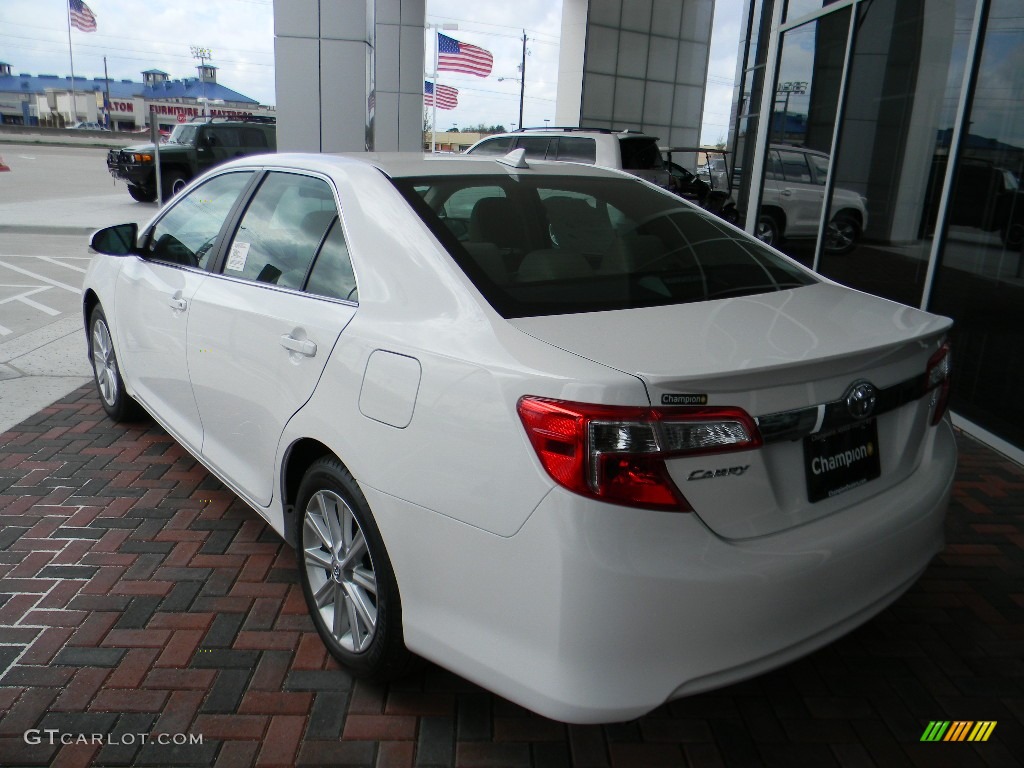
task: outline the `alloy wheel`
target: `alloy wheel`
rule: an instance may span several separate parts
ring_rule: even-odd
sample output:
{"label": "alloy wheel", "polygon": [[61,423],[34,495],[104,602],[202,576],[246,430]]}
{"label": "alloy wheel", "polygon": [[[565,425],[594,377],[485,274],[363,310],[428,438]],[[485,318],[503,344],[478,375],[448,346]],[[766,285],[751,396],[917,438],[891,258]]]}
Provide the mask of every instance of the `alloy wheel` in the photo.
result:
{"label": "alloy wheel", "polygon": [[328,490],[319,490],[311,497],[304,512],[302,542],[304,565],[315,604],[324,625],[342,648],[354,653],[362,652],[370,646],[376,632],[378,585],[374,568],[362,529],[349,504],[340,495]]}
{"label": "alloy wheel", "polygon": [[828,251],[844,252],[852,247],[857,238],[857,229],[856,224],[848,219],[842,219],[829,223],[826,230],[825,247]]}
{"label": "alloy wheel", "polygon": [[774,245],[777,238],[777,231],[773,222],[764,218],[760,218],[756,224],[754,234],[757,239],[768,245]]}
{"label": "alloy wheel", "polygon": [[95,376],[101,396],[106,404],[112,407],[116,404],[119,392],[117,363],[109,330],[103,318],[97,318],[93,324],[92,343],[93,341],[92,359]]}

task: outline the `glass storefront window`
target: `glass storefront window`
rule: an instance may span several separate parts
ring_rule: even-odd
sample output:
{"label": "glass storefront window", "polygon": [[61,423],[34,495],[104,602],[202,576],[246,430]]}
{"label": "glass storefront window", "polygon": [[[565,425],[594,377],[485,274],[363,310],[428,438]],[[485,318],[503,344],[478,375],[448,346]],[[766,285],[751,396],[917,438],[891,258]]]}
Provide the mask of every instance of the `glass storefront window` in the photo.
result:
{"label": "glass storefront window", "polygon": [[770,136],[760,207],[755,233],[762,240],[774,245],[808,266],[812,264],[824,198],[824,187],[832,142],[849,30],[850,8],[845,8],[784,33],[769,132]]}
{"label": "glass storefront window", "polygon": [[[993,0],[983,34],[981,58],[974,82],[972,106],[967,117],[955,170],[938,269],[929,309],[955,318],[953,341],[957,355],[952,405],[956,412],[1015,445],[1024,446],[1024,402],[1018,392],[1024,369],[1024,198],[1020,183],[1024,170],[1024,8],[1019,0]],[[933,163],[938,177],[948,165],[949,138],[941,136]]]}
{"label": "glass storefront window", "polygon": [[808,14],[819,10],[832,4],[838,0],[788,0],[785,12],[784,21],[795,21]]}
{"label": "glass storefront window", "polygon": [[843,284],[916,306],[920,305],[931,252],[935,222],[952,128],[956,117],[975,4],[974,0],[943,0],[947,13],[913,0],[869,0],[857,6],[857,25],[835,167],[830,216],[843,216],[854,242],[848,249],[823,247],[818,270]]}

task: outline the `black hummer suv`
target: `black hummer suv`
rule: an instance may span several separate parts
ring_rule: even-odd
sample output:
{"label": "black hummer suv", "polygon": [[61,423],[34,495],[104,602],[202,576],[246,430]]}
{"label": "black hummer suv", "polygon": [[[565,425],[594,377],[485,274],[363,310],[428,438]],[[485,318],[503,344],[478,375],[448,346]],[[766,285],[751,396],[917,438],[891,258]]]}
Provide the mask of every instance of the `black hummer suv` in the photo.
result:
{"label": "black hummer suv", "polygon": [[[163,198],[167,199],[178,193],[189,181],[210,168],[239,156],[276,151],[276,119],[255,117],[250,118],[197,118],[190,122],[177,125],[166,142],[160,145],[160,167]],[[107,166],[112,176],[127,183],[129,192],[134,199],[141,202],[151,202],[157,199],[154,144],[149,143],[108,151]]]}

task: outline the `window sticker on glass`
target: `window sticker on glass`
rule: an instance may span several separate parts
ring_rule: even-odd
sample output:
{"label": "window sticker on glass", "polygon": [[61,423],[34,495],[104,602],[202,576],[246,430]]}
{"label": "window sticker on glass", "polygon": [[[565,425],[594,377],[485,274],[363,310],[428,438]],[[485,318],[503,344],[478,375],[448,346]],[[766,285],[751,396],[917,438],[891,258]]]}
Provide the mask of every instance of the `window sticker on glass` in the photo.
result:
{"label": "window sticker on glass", "polygon": [[240,272],[244,270],[250,246],[248,242],[240,242],[236,241],[232,246],[226,266],[226,270],[236,271]]}

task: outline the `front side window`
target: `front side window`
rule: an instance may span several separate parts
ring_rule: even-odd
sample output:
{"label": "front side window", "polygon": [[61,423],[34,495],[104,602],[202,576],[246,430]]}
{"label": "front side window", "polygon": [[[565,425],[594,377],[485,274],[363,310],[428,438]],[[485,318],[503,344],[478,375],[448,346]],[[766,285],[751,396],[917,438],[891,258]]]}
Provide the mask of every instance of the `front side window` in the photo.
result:
{"label": "front side window", "polygon": [[204,137],[209,146],[213,146],[227,148],[236,148],[240,146],[239,139],[239,131],[233,128],[218,126],[207,127]]}
{"label": "front side window", "polygon": [[798,183],[811,183],[811,177],[806,154],[799,152],[780,150],[779,154],[782,173],[786,181]]}
{"label": "front side window", "polygon": [[178,200],[156,224],[144,247],[145,256],[154,260],[202,269],[206,267],[218,234],[239,195],[252,177],[252,171],[227,173],[214,177]]}
{"label": "front side window", "polygon": [[229,248],[223,270],[225,275],[288,288],[300,289],[315,255],[337,213],[332,190],[328,183],[318,178],[283,172],[270,172],[264,179],[244,214]]}
{"label": "front side window", "polygon": [[176,125],[167,141],[170,144],[194,145],[199,126],[195,124]]}
{"label": "front side window", "polygon": [[[788,261],[704,211],[631,179],[537,175],[395,179],[395,185],[489,302],[504,318],[600,311],[686,303],[771,292],[813,284],[814,278]],[[468,189],[475,189],[474,225],[460,238],[445,223],[445,202]]]}

